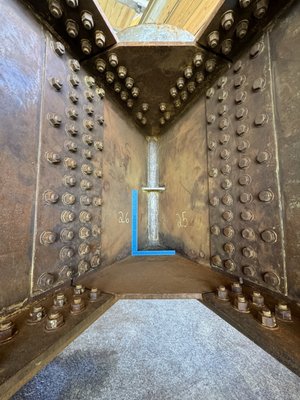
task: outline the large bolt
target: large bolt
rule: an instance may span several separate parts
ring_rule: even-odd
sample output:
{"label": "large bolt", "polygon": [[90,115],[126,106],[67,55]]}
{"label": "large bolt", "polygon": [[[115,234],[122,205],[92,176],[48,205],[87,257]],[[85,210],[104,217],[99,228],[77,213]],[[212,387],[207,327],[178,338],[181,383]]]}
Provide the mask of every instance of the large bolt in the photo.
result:
{"label": "large bolt", "polygon": [[270,202],[274,199],[274,195],[272,191],[269,189],[270,190],[265,190],[260,192],[258,195],[259,200],[263,202]]}
{"label": "large bolt", "polygon": [[59,0],[49,0],[49,10],[52,16],[57,19],[61,18],[63,14],[63,10],[61,6],[61,4]]}
{"label": "large bolt", "polygon": [[57,202],[59,198],[59,197],[54,191],[50,190],[46,190],[43,194],[43,198],[45,202],[45,203],[49,204],[53,204]]}
{"label": "large bolt", "polygon": [[65,24],[66,24],[66,31],[68,35],[72,38],[76,38],[77,37],[79,33],[79,29],[78,25],[74,20],[68,19]]}
{"label": "large bolt", "polygon": [[244,221],[252,221],[254,218],[253,213],[249,210],[243,210],[240,214],[241,219]]}
{"label": "large bolt", "polygon": [[125,84],[126,88],[130,90],[131,89],[133,88],[134,84],[134,79],[130,77],[127,77],[125,80]]}
{"label": "large bolt", "polygon": [[82,39],[81,42],[81,49],[84,54],[87,55],[91,54],[92,49],[92,45],[90,41],[86,39]]}
{"label": "large bolt", "polygon": [[55,295],[53,301],[53,308],[56,309],[60,309],[64,307],[66,305],[67,301],[66,297],[63,292],[62,294],[61,292],[56,294]]}
{"label": "large bolt", "polygon": [[218,31],[213,31],[208,35],[207,42],[209,47],[214,48],[218,45],[220,36]]}
{"label": "large bolt", "polygon": [[64,320],[63,316],[60,312],[53,310],[48,313],[48,314],[45,326],[45,330],[48,331],[52,331],[57,329],[63,325],[64,325]]}
{"label": "large bolt", "polygon": [[222,285],[218,287],[217,292],[217,299],[223,301],[227,301],[225,302],[229,301],[229,296],[228,291],[225,286]]}
{"label": "large bolt", "polygon": [[96,58],[96,64],[95,62],[96,68],[99,71],[97,72],[103,73],[105,71],[106,67],[106,61],[102,59],[98,58],[97,60]]}
{"label": "large bolt", "polygon": [[227,210],[222,213],[222,217],[224,220],[229,222],[230,220],[231,222],[233,218],[233,214],[231,210]]}
{"label": "large bolt", "polygon": [[71,205],[75,203],[76,199],[75,195],[68,193],[64,193],[62,197],[62,200],[63,204],[67,205]]}
{"label": "large bolt", "polygon": [[235,247],[233,243],[229,242],[228,242],[224,244],[223,248],[224,250],[228,255],[232,255],[235,251]]}
{"label": "large bolt", "polygon": [[75,59],[71,59],[73,60],[70,60],[70,66],[73,71],[76,72],[80,71],[80,67],[81,69],[79,61]]}
{"label": "large bolt", "polygon": [[232,10],[229,10],[222,15],[221,20],[221,25],[223,29],[227,31],[230,30],[234,23],[234,15]]}
{"label": "large bolt", "polygon": [[260,292],[254,291],[253,290],[252,297],[252,301],[253,305],[258,306],[256,307],[260,307],[264,306],[264,298],[261,294]]}
{"label": "large bolt", "polygon": [[210,59],[206,61],[205,66],[206,71],[210,73],[213,72],[216,66],[216,60],[214,59]]}
{"label": "large bolt", "polygon": [[249,258],[251,259],[256,258],[256,253],[254,249],[250,246],[249,246],[242,248],[242,253],[244,257]]}
{"label": "large bolt", "polygon": [[229,238],[232,238],[233,237],[235,232],[233,227],[231,226],[226,226],[223,230],[224,237],[225,236]]}
{"label": "large bolt", "polygon": [[193,61],[193,64],[196,65],[194,66],[198,68],[199,67],[203,64],[203,55],[200,53],[196,53],[198,54],[195,54]]}
{"label": "large bolt", "polygon": [[257,1],[254,7],[254,11],[253,13],[254,17],[258,19],[262,19],[265,15],[267,11],[268,7],[269,0],[261,0]]}
{"label": "large bolt", "polygon": [[184,76],[186,79],[190,79],[191,78],[193,74],[193,70],[191,66],[187,66],[184,70],[183,72]]}
{"label": "large bolt", "polygon": [[251,193],[247,193],[245,192],[241,194],[239,198],[241,203],[243,204],[250,203],[252,201],[253,197]]}
{"label": "large bolt", "polygon": [[79,245],[78,252],[79,256],[83,256],[88,254],[90,251],[90,246],[86,243],[82,243]]}
{"label": "large bolt", "polygon": [[275,329],[277,326],[276,318],[275,317],[271,311],[266,307],[264,306],[258,313],[258,319],[262,326],[269,329]]}
{"label": "large bolt", "polygon": [[61,260],[64,261],[68,260],[74,256],[74,250],[72,248],[68,247],[64,247],[60,250],[60,254],[59,255]]}
{"label": "large bolt", "polygon": [[93,17],[92,14],[87,11],[84,11],[81,15],[81,20],[85,29],[89,30],[93,29],[94,25]]}
{"label": "large bolt", "polygon": [[75,217],[75,213],[68,210],[64,210],[63,212],[62,210],[61,217],[61,221],[64,223],[69,223],[74,221],[76,216]]}
{"label": "large bolt", "polygon": [[49,122],[50,122],[52,126],[57,127],[59,127],[61,125],[62,121],[62,117],[60,115],[53,113],[48,113],[47,118]]}
{"label": "large bolt", "polygon": [[81,205],[87,206],[91,205],[92,201],[91,198],[85,195],[80,197],[80,201]]}
{"label": "large bolt", "polygon": [[36,324],[40,322],[45,318],[46,314],[45,308],[43,306],[39,305],[35,305],[30,311],[29,316],[26,322],[28,323],[26,324],[32,325]]}
{"label": "large bolt", "polygon": [[74,236],[75,236],[73,231],[68,229],[63,229],[60,234],[60,238],[62,242],[68,242],[73,240]]}
{"label": "large bolt", "polygon": [[246,35],[248,31],[249,21],[247,20],[242,20],[237,24],[236,31],[236,35],[239,39],[243,39]]}
{"label": "large bolt", "polygon": [[103,32],[99,30],[98,29],[95,33],[95,41],[96,45],[100,48],[103,48],[105,44],[106,40],[105,36]]}
{"label": "large bolt", "polygon": [[249,313],[250,311],[249,307],[248,302],[243,294],[239,294],[235,297],[234,302],[234,309],[242,313]]}
{"label": "large bolt", "polygon": [[231,53],[232,49],[233,43],[232,39],[224,39],[226,40],[222,41],[221,46],[221,50],[222,54],[227,55]]}
{"label": "large bolt", "polygon": [[283,321],[292,321],[291,310],[286,303],[279,302],[278,305],[275,305],[275,314],[277,318]]}
{"label": "large bolt", "polygon": [[277,240],[277,236],[276,232],[270,229],[264,230],[266,231],[261,232],[261,236],[262,240],[266,242],[267,243],[275,243]]}
{"label": "large bolt", "polygon": [[279,277],[274,272],[270,271],[265,273],[264,272],[263,278],[264,282],[268,285],[269,285],[273,287],[277,287],[279,285],[280,281]]}
{"label": "large bolt", "polygon": [[72,315],[76,315],[81,313],[86,307],[86,306],[82,298],[83,297],[77,296],[73,296],[73,297],[70,308],[70,312]]}
{"label": "large bolt", "polygon": [[92,302],[96,302],[100,300],[101,292],[99,289],[95,288],[91,288],[89,292],[89,302],[94,303]]}
{"label": "large bolt", "polygon": [[241,186],[246,186],[250,184],[252,180],[250,176],[246,174],[241,176],[240,177],[238,181]]}
{"label": "large bolt", "polygon": [[41,233],[40,238],[40,243],[46,246],[52,244],[56,241],[56,234],[54,232],[50,231],[45,231]]}
{"label": "large bolt", "polygon": [[65,186],[69,186],[72,187],[76,185],[76,177],[68,175],[65,175],[63,179],[63,182]]}
{"label": "large bolt", "polygon": [[241,231],[241,233],[242,237],[247,240],[252,241],[253,241],[257,238],[256,237],[254,230],[251,228],[246,228]]}
{"label": "large bolt", "polygon": [[64,160],[64,164],[66,168],[70,169],[74,169],[77,167],[77,163],[76,160],[73,159],[69,157],[66,157]]}

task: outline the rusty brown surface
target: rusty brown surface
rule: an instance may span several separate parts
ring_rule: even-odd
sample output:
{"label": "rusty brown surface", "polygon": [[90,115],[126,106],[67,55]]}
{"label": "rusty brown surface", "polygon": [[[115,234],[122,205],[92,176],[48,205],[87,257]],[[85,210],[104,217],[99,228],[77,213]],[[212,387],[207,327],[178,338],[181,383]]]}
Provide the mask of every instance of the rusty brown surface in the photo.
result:
{"label": "rusty brown surface", "polygon": [[[85,311],[77,315],[70,314],[70,305],[73,289],[70,288],[64,292],[67,298],[67,303],[59,312],[63,315],[64,323],[60,328],[51,332],[46,332],[45,329],[46,318],[34,325],[28,325],[26,321],[29,315],[29,308],[25,309],[19,316],[14,318],[14,322],[18,330],[16,336],[10,341],[0,345],[0,380],[1,400],[9,399],[14,393],[37,373],[70,343],[114,304],[117,300],[113,296],[106,294],[102,294],[98,302],[92,303],[88,302],[88,295],[86,291],[81,297],[86,305]],[[40,303],[44,306],[47,312],[49,311],[54,298],[50,296]]]}
{"label": "rusty brown surface", "polygon": [[120,298],[201,298],[202,293],[210,292],[215,290],[216,286],[229,283],[229,279],[216,272],[211,270],[205,266],[201,265],[179,255],[173,256],[137,257],[129,257],[108,267],[84,277],[81,277],[76,281],[83,284],[88,287],[93,286],[97,286],[103,291],[113,294]]}
{"label": "rusty brown surface", "polygon": [[273,90],[276,129],[278,136],[278,150],[280,169],[280,176],[283,204],[283,216],[285,240],[285,249],[287,264],[288,295],[298,300],[300,299],[300,198],[300,146],[299,135],[300,117],[299,113],[300,103],[300,74],[299,70],[300,52],[299,46],[300,34],[298,29],[300,9],[300,3],[295,2],[294,6],[284,14],[270,34],[272,68]]}
{"label": "rusty brown surface", "polygon": [[[102,251],[103,265],[107,265],[112,263],[129,255],[131,251],[131,189],[140,189],[146,182],[147,148],[147,143],[145,139],[138,131],[132,122],[124,117],[124,115],[108,97],[105,102],[104,117],[106,122],[104,130],[104,143],[105,149],[103,161],[103,218]],[[140,232],[146,236],[146,222],[147,211],[145,202],[140,195]]]}
{"label": "rusty brown surface", "polygon": [[[1,270],[0,289],[0,309],[20,303],[30,295],[30,276],[33,240],[32,236],[34,223],[35,197],[37,166],[37,156],[41,94],[45,46],[41,27],[37,22],[33,21],[30,13],[25,10],[15,1],[1,1],[0,12],[2,21],[1,30],[1,66],[0,85],[1,99],[0,116],[1,120],[0,135],[0,143],[1,155],[0,159],[1,179],[0,199],[1,203],[1,224],[0,257]],[[16,52],[16,44],[20,38],[27,38]]]}
{"label": "rusty brown surface", "polygon": [[207,165],[205,123],[203,116],[205,112],[205,101],[201,97],[167,133],[160,138],[159,154],[160,160],[160,178],[161,184],[166,186],[166,190],[160,196],[160,236],[163,244],[202,264],[209,265],[209,228],[208,209],[206,205],[208,196],[207,175]]}

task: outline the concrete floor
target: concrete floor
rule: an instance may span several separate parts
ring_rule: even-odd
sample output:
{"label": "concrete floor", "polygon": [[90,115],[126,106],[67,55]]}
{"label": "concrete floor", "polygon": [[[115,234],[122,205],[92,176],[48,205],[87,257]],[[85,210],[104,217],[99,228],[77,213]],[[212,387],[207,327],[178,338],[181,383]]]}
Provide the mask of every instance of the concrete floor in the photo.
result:
{"label": "concrete floor", "polygon": [[94,399],[105,400],[208,400],[238,399],[255,400],[299,400],[300,386],[300,379],[286,368],[197,301],[191,300],[123,300],[115,305],[30,382],[14,396],[12,400],[37,400],[41,399],[58,400]]}

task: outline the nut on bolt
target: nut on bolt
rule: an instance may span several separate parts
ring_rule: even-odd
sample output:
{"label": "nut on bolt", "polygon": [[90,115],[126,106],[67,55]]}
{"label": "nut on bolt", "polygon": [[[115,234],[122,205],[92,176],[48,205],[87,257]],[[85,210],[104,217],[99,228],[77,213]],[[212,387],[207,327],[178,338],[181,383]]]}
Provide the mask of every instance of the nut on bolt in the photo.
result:
{"label": "nut on bolt", "polygon": [[76,38],[78,36],[79,30],[78,24],[77,24],[74,20],[68,19],[65,24],[66,26],[66,30],[68,35],[72,38]]}
{"label": "nut on bolt", "polygon": [[91,288],[89,292],[89,302],[91,302],[91,303],[99,301],[101,296],[101,291],[97,288]]}
{"label": "nut on bolt", "polygon": [[66,305],[67,301],[66,296],[65,297],[64,293],[56,293],[53,300],[53,307],[54,309],[58,309],[62,308]]}
{"label": "nut on bolt", "polygon": [[74,288],[73,290],[74,294],[74,295],[78,296],[83,294],[85,291],[85,287],[81,284],[77,284]]}
{"label": "nut on bolt", "polygon": [[239,294],[235,297],[234,302],[234,306],[233,304],[234,309],[242,313],[250,313],[249,305],[247,299],[246,301],[246,297],[242,294]]}
{"label": "nut on bolt", "polygon": [[227,31],[230,30],[234,23],[234,15],[232,10],[229,10],[222,15],[221,20],[221,25],[223,29]]}
{"label": "nut on bolt", "polygon": [[269,0],[260,0],[258,1],[257,1],[254,7],[254,11],[253,13],[254,17],[258,19],[262,19],[265,15],[268,9]]}
{"label": "nut on bolt", "polygon": [[231,291],[236,294],[241,294],[242,292],[242,287],[240,283],[238,282],[233,282],[231,286]]}
{"label": "nut on bolt", "polygon": [[49,0],[49,10],[52,16],[57,19],[61,18],[63,14],[63,11],[59,0]]}
{"label": "nut on bolt", "polygon": [[71,314],[76,315],[81,313],[86,307],[85,303],[81,296],[73,296],[72,302],[71,303],[70,310]]}
{"label": "nut on bolt", "polygon": [[248,31],[249,21],[247,20],[243,20],[239,22],[236,28],[236,35],[239,39],[243,39],[246,35]]}
{"label": "nut on bolt", "polygon": [[108,60],[109,60],[110,65],[114,68],[118,66],[118,57],[115,53],[111,53],[109,56]]}
{"label": "nut on bolt", "polygon": [[258,306],[256,307],[260,307],[264,306],[264,298],[261,294],[261,293],[257,291],[253,291],[252,296],[252,301],[253,305]]}
{"label": "nut on bolt", "polygon": [[62,121],[62,117],[60,115],[53,113],[48,113],[47,118],[51,124],[55,127],[59,127],[61,125]]}
{"label": "nut on bolt", "polygon": [[208,35],[207,42],[209,47],[214,48],[218,45],[219,41],[219,32],[217,31],[213,31]]}
{"label": "nut on bolt", "polygon": [[54,50],[57,55],[61,56],[65,54],[65,46],[60,42],[58,41],[54,43]]}
{"label": "nut on bolt", "polygon": [[81,42],[81,49],[84,54],[87,55],[91,54],[92,49],[92,45],[91,42],[87,39],[82,39]]}
{"label": "nut on bolt", "polygon": [[195,54],[193,61],[193,64],[196,65],[194,66],[198,68],[199,67],[203,64],[203,55],[200,53],[196,53],[198,54]]}
{"label": "nut on bolt", "polygon": [[31,310],[28,317],[27,322],[27,324],[31,325],[36,324],[40,322],[45,318],[46,314],[45,307],[44,307],[41,305],[35,305]]}
{"label": "nut on bolt", "polygon": [[106,61],[102,59],[98,58],[96,61],[95,66],[96,64],[96,70],[97,68],[98,72],[103,73],[105,71],[106,67]]}
{"label": "nut on bolt", "polygon": [[79,2],[79,0],[66,0],[66,2],[69,7],[76,8],[78,6]]}
{"label": "nut on bolt", "polygon": [[0,321],[0,344],[4,343],[12,339],[18,332],[18,331],[14,322],[12,321]]}
{"label": "nut on bolt", "polygon": [[93,29],[94,25],[93,17],[92,14],[87,11],[84,11],[81,15],[81,20],[83,25],[85,29],[89,30]]}
{"label": "nut on bolt", "polygon": [[52,244],[56,241],[56,234],[54,232],[50,231],[45,231],[41,233],[40,238],[40,243],[46,246]]}
{"label": "nut on bolt", "polygon": [[226,40],[222,41],[221,46],[221,50],[222,54],[227,55],[231,53],[232,49],[233,43],[232,39],[224,39]]}
{"label": "nut on bolt", "polygon": [[104,33],[102,31],[98,30],[95,33],[95,42],[97,46],[101,48],[105,46],[106,39]]}
{"label": "nut on bolt", "polygon": [[259,321],[264,328],[271,329],[275,329],[277,328],[277,324],[276,319],[273,313],[265,306],[259,311],[257,316]]}
{"label": "nut on bolt", "polygon": [[45,325],[45,330],[48,331],[53,331],[64,325],[64,320],[63,316],[60,312],[55,310],[52,310],[48,313]]}
{"label": "nut on bolt", "polygon": [[222,285],[218,287],[217,292],[217,297],[219,300],[228,302],[229,300],[229,293],[225,286]]}
{"label": "nut on bolt", "polygon": [[275,305],[275,314],[277,318],[283,321],[288,321],[288,322],[292,321],[291,310],[286,303],[279,302],[278,305]]}

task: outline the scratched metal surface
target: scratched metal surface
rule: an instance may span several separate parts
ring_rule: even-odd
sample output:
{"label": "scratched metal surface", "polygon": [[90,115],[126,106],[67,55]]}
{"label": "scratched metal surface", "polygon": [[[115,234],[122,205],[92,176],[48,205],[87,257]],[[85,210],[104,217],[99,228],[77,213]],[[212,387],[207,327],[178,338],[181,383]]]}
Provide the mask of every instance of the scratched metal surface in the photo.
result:
{"label": "scratched metal surface", "polygon": [[[0,36],[0,103],[0,117],[1,121],[0,130],[0,167],[1,171],[0,196],[1,207],[0,214],[1,223],[0,244],[0,266],[1,271],[0,288],[0,309],[21,302],[30,294],[30,275],[32,259],[33,231],[37,166],[37,156],[42,79],[45,48],[44,36],[41,26],[32,18],[31,14],[20,6],[20,2],[0,0],[1,27]],[[16,45],[23,37],[22,43],[16,52]]]}

